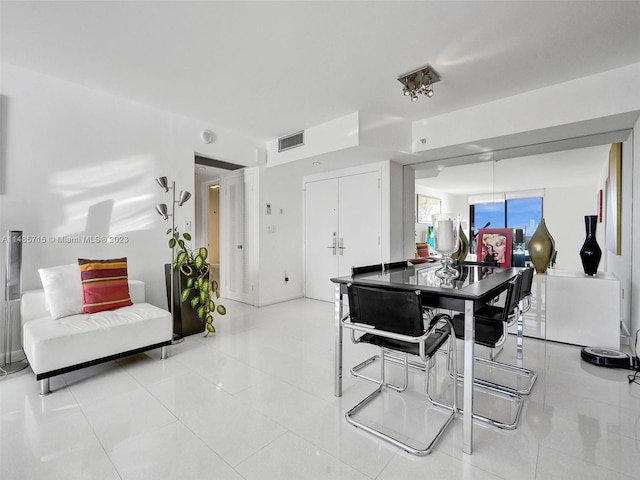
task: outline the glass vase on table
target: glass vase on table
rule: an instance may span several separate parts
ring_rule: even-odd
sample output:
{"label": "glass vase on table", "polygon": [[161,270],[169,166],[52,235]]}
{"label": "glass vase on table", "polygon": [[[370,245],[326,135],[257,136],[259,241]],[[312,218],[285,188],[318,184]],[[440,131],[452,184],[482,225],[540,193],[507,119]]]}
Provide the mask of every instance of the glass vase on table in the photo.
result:
{"label": "glass vase on table", "polygon": [[434,227],[435,249],[441,256],[442,267],[435,271],[435,275],[445,281],[455,279],[460,275],[459,271],[452,267],[452,261],[451,254],[457,250],[459,245],[460,217],[454,214],[443,214],[434,217]]}

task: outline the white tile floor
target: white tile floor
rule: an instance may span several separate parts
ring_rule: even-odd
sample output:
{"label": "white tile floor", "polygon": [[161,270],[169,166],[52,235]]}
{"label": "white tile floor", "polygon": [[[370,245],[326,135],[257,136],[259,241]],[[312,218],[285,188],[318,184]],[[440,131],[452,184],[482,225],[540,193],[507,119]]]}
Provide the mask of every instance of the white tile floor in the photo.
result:
{"label": "white tile floor", "polygon": [[[333,304],[302,299],[261,308],[226,302],[230,314],[217,320],[218,335],[207,338],[191,335],[184,343],[171,347],[169,359],[161,361],[156,351],[76,372],[52,379],[53,394],[40,398],[37,383],[29,370],[0,379],[0,476],[1,480],[80,479],[261,479],[485,479],[640,479],[640,385],[628,384],[626,371],[605,369],[581,362],[578,348],[526,338],[524,364],[540,374],[533,391],[526,401],[519,427],[513,431],[500,431],[477,423],[475,427],[473,455],[462,454],[462,419],[456,419],[434,451],[426,457],[413,457],[345,423],[344,412],[373,389],[370,383],[351,377],[345,368],[344,397],[333,396]],[[371,350],[346,342],[345,367],[367,357]],[[405,397],[386,400],[383,408],[398,404],[409,410],[418,397],[410,391]],[[403,410],[396,408],[386,414],[394,421],[403,421]],[[509,361],[514,350],[512,337],[500,359]],[[435,384],[446,377],[436,370]],[[409,427],[422,420],[411,416]],[[440,369],[445,356],[438,356]]]}

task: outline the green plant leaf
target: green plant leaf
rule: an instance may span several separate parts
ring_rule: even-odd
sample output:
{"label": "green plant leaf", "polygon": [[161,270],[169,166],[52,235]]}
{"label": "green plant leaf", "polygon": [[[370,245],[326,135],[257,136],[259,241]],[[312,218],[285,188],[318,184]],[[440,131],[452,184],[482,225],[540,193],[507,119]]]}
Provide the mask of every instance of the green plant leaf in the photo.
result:
{"label": "green plant leaf", "polygon": [[172,231],[171,227],[170,229],[167,230],[166,233],[167,234],[171,233]]}
{"label": "green plant leaf", "polygon": [[188,277],[187,283],[187,287],[191,288],[192,286],[193,288],[194,280],[191,276],[189,279]]}
{"label": "green plant leaf", "polygon": [[200,319],[204,321],[205,319],[205,314],[206,314],[204,306],[199,306],[197,309],[197,314]]}
{"label": "green plant leaf", "polygon": [[186,302],[188,298],[189,294],[191,290],[190,288],[185,288],[181,293],[181,302]]}
{"label": "green plant leaf", "polygon": [[199,295],[199,299],[201,304],[206,305],[208,297],[206,292],[203,290],[201,290]]}
{"label": "green plant leaf", "polygon": [[187,256],[187,253],[183,251],[181,251],[177,254],[176,259],[176,264],[181,265],[183,264]]}
{"label": "green plant leaf", "polygon": [[212,315],[208,314],[206,319],[206,323],[209,324],[213,323],[213,319]]}
{"label": "green plant leaf", "polygon": [[194,263],[195,267],[197,270],[201,270],[205,263],[203,258],[199,255],[197,255],[194,259]]}
{"label": "green plant leaf", "polygon": [[172,237],[169,241],[169,248],[173,248],[175,246],[176,242],[177,241],[173,238]]}
{"label": "green plant leaf", "polygon": [[219,314],[222,315],[226,315],[226,307],[222,306],[224,305],[219,304],[216,309]]}
{"label": "green plant leaf", "polygon": [[209,282],[208,282],[203,279],[200,289],[202,291],[208,294],[210,291],[210,286]]}
{"label": "green plant leaf", "polygon": [[187,232],[183,233],[184,240],[185,238],[187,241],[191,241],[192,239],[191,235],[188,233]]}
{"label": "green plant leaf", "polygon": [[192,308],[196,308],[199,304],[200,303],[199,298],[200,297],[196,296],[192,298],[190,304]]}
{"label": "green plant leaf", "polygon": [[214,326],[212,325],[214,324],[207,324],[207,328],[208,332],[213,333],[217,332],[216,331]]}
{"label": "green plant leaf", "polygon": [[185,244],[184,240],[180,239],[179,238],[178,243],[181,249],[186,250]]}
{"label": "green plant leaf", "polygon": [[214,301],[210,299],[209,302],[209,311],[214,311],[215,309],[215,305]]}
{"label": "green plant leaf", "polygon": [[219,286],[217,281],[215,279],[211,281],[212,286],[212,290],[214,291],[218,290]]}
{"label": "green plant leaf", "polygon": [[202,257],[205,262],[208,256],[208,251],[206,247],[200,247],[198,253],[199,256]]}

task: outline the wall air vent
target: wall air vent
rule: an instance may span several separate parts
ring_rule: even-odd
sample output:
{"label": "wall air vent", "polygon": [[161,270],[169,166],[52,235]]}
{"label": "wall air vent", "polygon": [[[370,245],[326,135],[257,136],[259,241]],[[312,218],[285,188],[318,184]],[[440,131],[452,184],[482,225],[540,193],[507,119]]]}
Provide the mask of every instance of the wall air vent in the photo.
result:
{"label": "wall air vent", "polygon": [[278,139],[278,152],[281,152],[304,145],[304,130],[299,132],[295,133]]}

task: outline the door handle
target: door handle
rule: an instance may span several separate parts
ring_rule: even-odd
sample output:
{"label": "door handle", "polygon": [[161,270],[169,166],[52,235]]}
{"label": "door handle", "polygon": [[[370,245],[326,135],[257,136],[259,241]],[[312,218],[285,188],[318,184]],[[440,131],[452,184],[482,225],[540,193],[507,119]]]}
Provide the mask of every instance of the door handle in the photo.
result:
{"label": "door handle", "polygon": [[343,240],[342,236],[339,240],[339,244],[338,248],[340,251],[339,255],[343,255],[343,251],[347,248],[343,246]]}
{"label": "door handle", "polygon": [[238,244],[236,248],[238,249],[242,249],[243,247],[241,244],[239,246]]}
{"label": "door handle", "polygon": [[332,255],[334,255],[335,256],[337,252],[337,245],[336,232],[333,232],[333,236],[332,245],[327,247],[327,248],[332,249]]}

